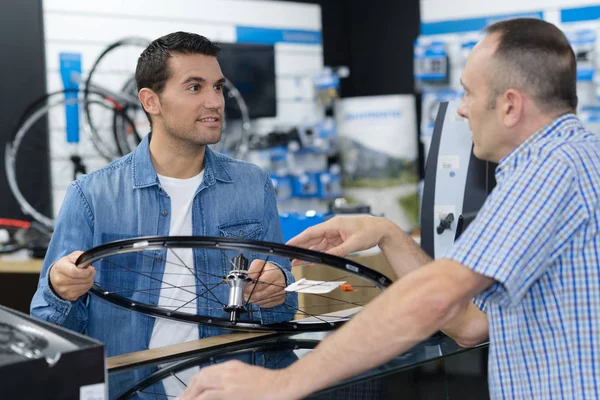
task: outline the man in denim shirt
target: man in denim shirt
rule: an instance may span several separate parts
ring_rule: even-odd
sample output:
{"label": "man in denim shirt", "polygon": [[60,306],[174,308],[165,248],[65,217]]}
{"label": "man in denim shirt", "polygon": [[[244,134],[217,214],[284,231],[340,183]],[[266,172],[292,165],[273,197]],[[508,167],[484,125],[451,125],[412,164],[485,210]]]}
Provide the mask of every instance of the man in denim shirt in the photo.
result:
{"label": "man in denim shirt", "polygon": [[[200,35],[178,32],[154,40],[140,56],[136,71],[139,98],[153,128],[134,152],[72,183],[67,192],[41,273],[37,291],[31,303],[31,315],[89,335],[106,343],[107,357],[224,333],[220,329],[161,320],[117,307],[87,294],[94,281],[111,280],[110,272],[102,269],[101,264],[81,270],[73,264],[82,251],[113,240],[153,235],[188,235],[221,236],[277,242],[283,241],[274,191],[268,174],[256,166],[215,153],[205,145],[218,143],[221,137],[224,109],[223,87],[225,80],[217,60],[219,47]],[[258,314],[264,323],[291,319],[297,307],[297,296],[284,294],[283,288],[294,281],[288,267],[280,262],[263,269],[259,280],[273,285],[257,285],[252,296]],[[225,274],[229,264],[215,252],[186,250],[190,253],[176,255],[188,258],[200,273]],[[149,374],[151,368],[112,376],[110,386],[111,398]],[[147,288],[153,285],[142,274],[120,274],[112,280],[128,280],[133,287]],[[161,275],[170,265],[170,252],[151,260],[153,270]],[[206,297],[198,297],[195,301],[197,309],[204,314],[219,315]],[[163,297],[158,294],[159,283],[149,296],[152,304],[162,305]],[[263,263],[255,259],[249,271],[259,271]]]}

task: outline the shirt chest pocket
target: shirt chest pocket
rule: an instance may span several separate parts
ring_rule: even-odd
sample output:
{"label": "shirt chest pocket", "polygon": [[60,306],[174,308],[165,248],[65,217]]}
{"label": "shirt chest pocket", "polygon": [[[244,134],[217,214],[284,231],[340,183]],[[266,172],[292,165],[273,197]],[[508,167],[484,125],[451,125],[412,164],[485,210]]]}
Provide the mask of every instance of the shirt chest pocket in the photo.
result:
{"label": "shirt chest pocket", "polygon": [[223,224],[219,226],[220,235],[229,238],[235,238],[243,240],[259,240],[262,236],[263,230],[262,223],[257,220],[247,220],[245,221],[239,221]]}
{"label": "shirt chest pocket", "polygon": [[[263,232],[263,227],[261,222],[257,220],[246,220],[244,221],[239,221],[223,224],[219,226],[220,235],[223,237],[242,240],[261,240]],[[257,254],[230,250],[220,250],[222,270],[225,276],[231,268],[231,263],[234,257],[240,254],[242,254],[250,261],[257,257]]]}

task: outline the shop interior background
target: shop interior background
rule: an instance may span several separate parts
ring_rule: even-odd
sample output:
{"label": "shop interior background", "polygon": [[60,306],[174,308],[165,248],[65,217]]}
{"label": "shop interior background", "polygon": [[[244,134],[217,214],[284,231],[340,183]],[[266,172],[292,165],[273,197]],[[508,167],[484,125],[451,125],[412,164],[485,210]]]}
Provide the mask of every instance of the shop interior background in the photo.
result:
{"label": "shop interior background", "polygon": [[[14,134],[20,115],[29,104],[44,94],[64,88],[60,70],[60,53],[80,54],[83,78],[99,54],[113,41],[133,36],[151,39],[176,30],[194,31],[221,43],[256,43],[274,45],[275,52],[276,116],[252,120],[252,131],[258,135],[295,129],[303,133],[310,128],[319,135],[334,123],[333,136],[364,130],[361,146],[377,140],[368,134],[382,124],[393,122],[380,141],[390,138],[390,148],[402,142],[414,153],[417,177],[421,179],[437,102],[461,97],[462,93],[458,81],[465,58],[482,28],[496,20],[518,16],[542,18],[556,24],[569,35],[578,56],[579,115],[595,131],[600,120],[600,104],[597,99],[598,42],[596,38],[600,3],[592,1],[546,0],[493,2],[489,1],[461,0],[452,3],[439,0],[404,1],[379,0],[366,7],[362,0],[300,1],[210,0],[73,2],[65,0],[7,0],[3,2],[1,45],[7,61],[0,68],[3,84],[0,147]],[[57,214],[72,173],[64,139],[64,115],[49,120],[48,141],[41,139],[36,153],[20,171],[23,191],[48,201],[43,207],[50,214]],[[333,198],[351,194],[346,185],[334,193],[302,193],[280,198],[281,213],[328,212]],[[324,67],[346,67],[350,74],[340,79],[338,103],[365,109],[363,115],[342,106],[329,110],[317,101],[315,78],[323,74]],[[337,168],[345,162],[336,153],[315,162],[320,170],[286,171],[299,179],[318,179],[324,172],[335,183]],[[0,175],[0,208],[4,217],[25,218],[7,185],[5,174]],[[91,147],[83,144],[80,150],[89,172],[107,163]],[[445,60],[448,64],[446,72],[422,70],[419,61],[423,56]],[[389,209],[378,209],[379,204],[368,197],[353,200],[367,202],[373,213],[394,216]],[[418,227],[418,220],[403,220],[398,221],[408,232]],[[104,71],[107,81],[123,71]],[[265,160],[262,153],[250,159],[260,164]],[[381,101],[379,109],[368,109],[376,101]],[[278,171],[273,169],[271,173],[277,184]],[[370,166],[369,160],[360,160],[361,166]],[[363,124],[347,128],[347,122]],[[0,160],[4,166],[2,150]]]}

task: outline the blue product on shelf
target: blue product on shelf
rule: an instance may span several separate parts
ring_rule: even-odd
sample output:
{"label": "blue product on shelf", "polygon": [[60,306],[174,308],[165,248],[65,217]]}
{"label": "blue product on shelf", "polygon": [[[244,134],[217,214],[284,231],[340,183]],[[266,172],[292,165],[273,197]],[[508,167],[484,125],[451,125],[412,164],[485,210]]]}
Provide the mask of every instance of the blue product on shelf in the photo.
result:
{"label": "blue product on shelf", "polygon": [[318,137],[322,139],[328,139],[333,138],[337,135],[337,131],[336,122],[334,118],[330,117],[326,117],[321,123],[317,124],[316,129],[318,133]]}
{"label": "blue product on shelf", "polygon": [[447,50],[445,42],[439,41],[430,42],[420,38],[415,42],[414,53],[414,76],[417,84],[435,82],[436,84],[443,83],[447,83],[449,79],[449,67]]}
{"label": "blue product on shelf", "polygon": [[276,146],[278,147],[273,147],[269,149],[270,161],[270,170],[275,171],[279,176],[284,175],[278,171],[287,170],[287,163],[288,151],[286,146]]}
{"label": "blue product on shelf", "polygon": [[579,30],[566,32],[566,35],[572,47],[576,57],[577,67],[577,81],[592,81],[594,77],[594,52],[596,41],[596,30],[588,29]]}
{"label": "blue product on shelf", "polygon": [[596,105],[597,106],[583,106],[578,113],[580,119],[584,126],[592,132],[599,136],[600,132],[600,106]]}
{"label": "blue product on shelf", "polygon": [[283,175],[271,174],[271,180],[273,184],[275,190],[277,202],[289,200],[292,195],[292,181],[289,176]]}
{"label": "blue product on shelf", "polygon": [[312,172],[308,172],[292,177],[292,195],[295,197],[305,198],[308,197],[316,197],[318,194],[318,173]]}
{"label": "blue product on shelf", "polygon": [[340,174],[330,170],[318,174],[318,190],[317,194],[319,198],[324,199],[329,199],[339,197],[341,197],[343,193],[342,191],[341,178]]}

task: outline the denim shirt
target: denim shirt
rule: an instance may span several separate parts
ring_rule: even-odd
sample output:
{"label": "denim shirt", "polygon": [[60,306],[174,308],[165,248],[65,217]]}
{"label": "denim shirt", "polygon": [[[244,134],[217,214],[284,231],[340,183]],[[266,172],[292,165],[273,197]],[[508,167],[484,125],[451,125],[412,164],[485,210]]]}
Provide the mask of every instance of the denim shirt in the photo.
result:
{"label": "denim shirt", "polygon": [[[76,250],[85,250],[115,240],[155,235],[168,236],[170,225],[170,198],[161,186],[150,157],[149,147],[150,137],[148,134],[135,151],[72,183],[66,194],[41,272],[38,287],[31,304],[31,315],[88,335],[105,343],[108,357],[148,349],[155,319],[137,312],[120,308],[89,294],[82,296],[74,302],[63,300],[56,296],[49,286],[48,272],[54,262]],[[194,236],[220,236],[283,243],[274,190],[268,174],[257,166],[215,153],[206,147],[204,179],[196,191],[192,208],[192,231]],[[93,265],[97,269],[96,282],[117,282],[116,287],[134,287],[153,289],[129,294],[130,299],[157,305],[161,282],[139,274],[119,272],[117,277],[112,267],[104,270],[101,262]],[[193,251],[196,271],[225,276],[230,269],[229,253],[197,249]],[[155,257],[139,257],[131,253],[111,257],[110,261],[152,271],[154,276],[163,276],[167,250],[154,251]],[[266,309],[255,307],[254,318],[260,317],[263,323],[291,320],[297,308],[297,296],[288,294],[284,305]],[[110,386],[111,398],[152,372],[151,368],[111,376]],[[215,308],[208,295],[197,298],[197,307],[202,313],[227,318],[228,314]],[[288,285],[294,281],[288,261],[280,258],[268,258],[282,268]],[[199,337],[203,338],[229,332],[218,328],[199,325]],[[227,285],[219,285],[217,296],[226,298]],[[205,289],[197,282],[197,293]],[[252,258],[266,258],[255,253]]]}

